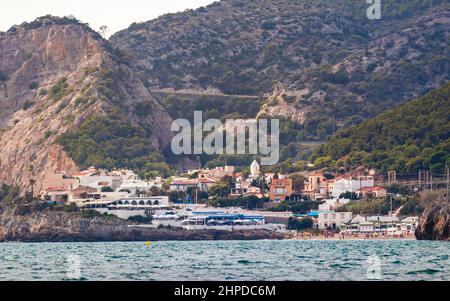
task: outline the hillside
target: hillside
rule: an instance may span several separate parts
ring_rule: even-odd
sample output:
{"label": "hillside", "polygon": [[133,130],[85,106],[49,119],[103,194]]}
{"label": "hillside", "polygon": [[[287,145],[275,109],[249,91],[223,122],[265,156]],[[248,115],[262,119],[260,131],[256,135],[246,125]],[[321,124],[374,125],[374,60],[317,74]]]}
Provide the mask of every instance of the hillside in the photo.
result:
{"label": "hillside", "polygon": [[400,174],[416,173],[420,170],[429,170],[437,174],[444,175],[446,166],[450,167],[450,82],[444,86],[424,96],[408,102],[396,108],[385,112],[372,120],[367,121],[358,126],[340,131],[324,145],[318,148],[313,157],[318,165],[330,167],[334,169],[355,167],[362,165],[376,169],[384,174],[389,170],[395,170]]}
{"label": "hillside", "polygon": [[[173,89],[212,90],[231,95],[271,96],[260,110],[259,116],[280,117],[298,125],[293,127],[303,132],[303,138],[309,140],[322,140],[332,135],[335,129],[360,123],[364,119],[376,116],[386,109],[425,93],[449,81],[449,52],[450,4],[446,1],[430,0],[402,1],[383,1],[383,20],[371,21],[366,18],[367,3],[351,1],[265,0],[258,1],[224,0],[203,8],[163,16],[145,23],[135,24],[113,36],[111,42],[131,55],[133,68],[138,71],[149,90]],[[275,83],[280,83],[273,94],[273,88]]]}
{"label": "hillside", "polygon": [[75,20],[64,18],[42,17],[31,23],[25,23],[0,34],[0,146],[0,181],[30,189],[30,178],[36,181],[35,191],[41,191],[44,177],[55,171],[60,171],[69,175],[86,166],[93,165],[100,167],[133,167],[137,169],[145,164],[162,163],[160,152],[170,141],[171,118],[161,106],[153,99],[140,80],[128,66],[126,58],[87,26]]}
{"label": "hillside", "polygon": [[[85,24],[70,18],[42,17],[31,23],[24,23],[0,34],[0,181],[30,190],[35,179],[35,191],[42,191],[44,178],[51,172],[60,171],[69,175],[80,169],[93,165],[100,168],[132,168],[142,175],[153,170],[168,176],[181,167],[185,169],[198,166],[198,158],[181,158],[172,156],[168,147],[172,136],[170,129],[172,120],[178,118],[192,119],[194,110],[202,110],[207,118],[233,118],[274,117],[281,119],[281,157],[286,165],[293,166],[292,161],[305,160],[310,154],[310,146],[320,143],[341,128],[348,128],[391,108],[443,85],[450,80],[449,59],[450,2],[442,0],[383,1],[383,20],[373,21],[366,19],[366,3],[347,0],[259,0],[223,0],[203,8],[167,15],[141,24],[133,24],[107,41]],[[216,157],[202,156],[202,162],[216,165],[225,163],[248,166],[253,157]],[[423,153],[420,163],[441,171],[443,162],[439,156],[426,164],[429,153]],[[436,152],[435,145],[424,140],[425,151]],[[332,153],[326,145],[316,157],[326,156]]]}

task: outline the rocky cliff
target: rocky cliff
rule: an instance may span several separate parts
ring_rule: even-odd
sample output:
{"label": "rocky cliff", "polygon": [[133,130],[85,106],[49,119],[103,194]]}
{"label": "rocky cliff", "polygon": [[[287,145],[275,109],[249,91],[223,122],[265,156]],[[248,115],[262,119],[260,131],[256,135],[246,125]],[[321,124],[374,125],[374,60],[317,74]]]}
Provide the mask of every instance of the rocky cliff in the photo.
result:
{"label": "rocky cliff", "polygon": [[[112,48],[110,44],[87,26],[75,20],[64,18],[43,17],[31,23],[26,23],[12,28],[6,33],[0,35],[0,180],[30,190],[29,179],[34,179],[36,183],[35,192],[43,191],[42,184],[46,174],[56,171],[60,171],[69,175],[77,170],[81,162],[76,162],[57,141],[59,136],[79,128],[84,121],[95,115],[106,116],[119,112],[122,119],[148,130],[144,135],[145,143],[140,144],[141,148],[157,152],[161,151],[170,141],[170,130],[171,118],[149,93],[141,81],[128,66],[126,57]],[[141,107],[151,108],[142,113]]]}
{"label": "rocky cliff", "polygon": [[244,240],[267,239],[282,239],[286,237],[282,234],[273,232],[259,230],[251,231],[236,231],[232,232],[211,230],[205,231],[190,231],[173,228],[151,228],[139,226],[131,226],[124,221],[107,219],[100,217],[89,219],[81,217],[79,213],[69,213],[58,211],[51,211],[47,210],[28,214],[20,214],[18,211],[11,208],[0,213],[0,242],[14,241],[29,242],[41,242],[104,241],[143,241],[176,240]]}
{"label": "rocky cliff", "polygon": [[419,225],[415,233],[418,240],[450,240],[450,202],[444,200],[435,202],[428,207],[426,209],[420,218]]}

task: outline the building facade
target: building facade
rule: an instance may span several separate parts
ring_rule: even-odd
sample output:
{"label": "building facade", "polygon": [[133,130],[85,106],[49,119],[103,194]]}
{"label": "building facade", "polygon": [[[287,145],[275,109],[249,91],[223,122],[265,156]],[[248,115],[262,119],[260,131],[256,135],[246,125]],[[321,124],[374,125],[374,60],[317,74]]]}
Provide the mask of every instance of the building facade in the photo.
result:
{"label": "building facade", "polygon": [[273,179],[273,180],[270,186],[269,198],[274,202],[281,202],[285,201],[287,197],[291,196],[292,192],[292,179]]}

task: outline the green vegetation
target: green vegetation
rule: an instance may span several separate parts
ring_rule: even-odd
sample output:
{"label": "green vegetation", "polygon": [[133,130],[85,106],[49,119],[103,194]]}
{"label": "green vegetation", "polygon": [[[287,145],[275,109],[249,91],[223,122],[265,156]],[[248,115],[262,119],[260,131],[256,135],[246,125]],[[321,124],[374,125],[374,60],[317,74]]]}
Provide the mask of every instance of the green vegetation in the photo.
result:
{"label": "green vegetation", "polygon": [[288,226],[288,230],[295,230],[300,231],[310,229],[313,227],[314,222],[311,218],[307,218],[309,217],[298,219],[300,218],[291,217],[289,220]]}
{"label": "green vegetation", "polygon": [[44,139],[47,139],[53,135],[54,135],[54,132],[52,131],[46,131],[44,135]]}
{"label": "green vegetation", "polygon": [[312,210],[317,210],[319,207],[323,202],[307,200],[305,201],[298,202],[292,201],[285,201],[270,209],[268,210],[275,212],[292,212],[295,214],[306,214],[310,212]]}
{"label": "green vegetation", "polygon": [[213,199],[208,201],[209,205],[215,207],[223,208],[238,207],[248,209],[253,209],[262,208],[264,203],[268,202],[270,200],[266,199],[259,199],[258,197],[254,196],[248,196],[248,197],[226,198],[219,198]]}
{"label": "green vegetation", "polygon": [[82,210],[81,213],[81,217],[88,219],[91,219],[102,216],[100,215],[102,214],[97,211],[89,209],[90,210]]}
{"label": "green vegetation", "polygon": [[152,218],[151,216],[145,217],[141,216],[137,215],[139,216],[133,216],[128,218],[128,221],[135,223],[142,224],[151,224],[152,222]]}
{"label": "green vegetation", "polygon": [[101,192],[114,192],[114,189],[112,187],[106,186],[101,188]]}
{"label": "green vegetation", "polygon": [[6,184],[2,184],[0,188],[0,203],[11,204],[20,196],[20,191],[18,187],[13,187]]}
{"label": "green vegetation", "polygon": [[72,90],[70,88],[68,83],[67,82],[67,78],[63,77],[65,78],[61,78],[54,86],[53,85],[49,93],[50,98],[54,99],[55,100],[59,100],[71,93]]}
{"label": "green vegetation", "polygon": [[39,83],[34,81],[33,83],[32,81],[29,85],[29,89],[31,90],[35,90],[39,87]]}
{"label": "green vegetation", "polygon": [[[351,212],[355,214],[362,214],[371,215],[369,214],[378,215],[387,215],[390,210],[390,201],[389,197],[384,199],[369,200],[357,201],[353,201],[346,204],[342,206],[337,209],[338,212]],[[407,202],[407,200],[394,198],[393,201],[393,209],[394,211]]]}
{"label": "green vegetation", "polygon": [[88,118],[74,131],[64,134],[57,139],[57,143],[63,146],[76,163],[85,168],[91,166],[108,169],[121,168],[130,168],[137,171],[143,176],[146,172],[155,171],[164,176],[168,176],[174,172],[168,164],[164,163],[164,159],[158,154],[158,152],[150,147],[149,139],[151,132],[147,129],[137,124],[131,123],[126,116],[117,108],[108,116],[103,116],[95,115]]}
{"label": "green vegetation", "polygon": [[31,108],[35,103],[27,99],[27,101],[26,99],[22,106],[22,109],[25,111]]}
{"label": "green vegetation", "polygon": [[[24,28],[28,30],[36,29],[45,25],[51,25],[49,24],[58,25],[68,25],[72,24],[81,26],[85,30],[91,33],[94,37],[98,39],[102,39],[100,34],[91,28],[88,24],[79,22],[80,21],[73,18],[65,17],[55,17],[51,15],[46,15],[35,20],[31,22],[26,22],[20,25]],[[7,33],[12,33],[16,32],[17,28],[15,27],[10,28]]]}
{"label": "green vegetation", "polygon": [[227,176],[219,182],[212,186],[209,190],[209,194],[212,196],[217,196],[222,198],[228,196],[230,189],[233,185],[233,178],[228,176]]}
{"label": "green vegetation", "polygon": [[184,118],[192,122],[194,115],[194,111],[202,111],[203,115],[203,120],[212,119],[219,119],[224,122],[228,119],[242,119],[255,118],[263,103],[263,99],[228,96],[202,95],[174,94],[154,93],[161,104],[171,116],[174,119]]}
{"label": "green vegetation", "polygon": [[413,100],[394,109],[385,112],[374,119],[365,122],[358,126],[340,131],[324,145],[318,148],[313,157],[314,162],[320,167],[328,167],[333,170],[346,169],[362,165],[372,168],[376,168],[380,173],[385,173],[389,170],[396,170],[399,174],[416,173],[422,169],[428,169],[435,173],[444,174],[446,165],[450,167],[450,83],[432,92],[423,97]]}

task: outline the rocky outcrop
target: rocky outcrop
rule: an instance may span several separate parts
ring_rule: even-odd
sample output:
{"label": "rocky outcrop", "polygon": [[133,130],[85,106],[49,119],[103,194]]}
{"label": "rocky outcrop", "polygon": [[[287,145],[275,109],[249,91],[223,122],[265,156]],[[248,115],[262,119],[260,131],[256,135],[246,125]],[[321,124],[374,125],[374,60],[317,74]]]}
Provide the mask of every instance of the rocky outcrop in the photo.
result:
{"label": "rocky outcrop", "polygon": [[[170,127],[172,119],[149,93],[141,81],[127,65],[126,57],[112,48],[110,44],[87,26],[75,20],[64,18],[42,17],[33,22],[14,27],[0,37],[0,181],[19,186],[23,189],[30,191],[30,179],[35,179],[34,192],[42,192],[44,180],[48,174],[57,171],[70,175],[78,170],[78,166],[56,141],[62,135],[78,128],[83,121],[94,115],[105,116],[119,106],[126,119],[138,124],[152,132],[147,138],[147,147],[152,150],[160,151],[171,141]],[[146,112],[138,111],[138,106],[152,108]]]}
{"label": "rocky outcrop", "polygon": [[446,201],[437,201],[426,208],[424,212],[420,218],[419,224],[415,234],[418,240],[450,240],[450,202]]}
{"label": "rocky outcrop", "polygon": [[249,231],[235,231],[231,232],[227,231],[209,230],[189,231],[178,228],[152,228],[134,225],[130,225],[125,221],[114,219],[108,219],[101,217],[97,217],[92,219],[82,218],[79,213],[68,213],[60,211],[54,211],[46,210],[35,213],[23,215],[18,214],[17,210],[9,209],[0,214],[0,242],[14,241],[29,242],[76,242],[81,241],[85,242],[96,241],[157,241],[180,240],[246,240],[269,239],[281,239],[286,238],[284,234],[268,231],[259,230]]}

